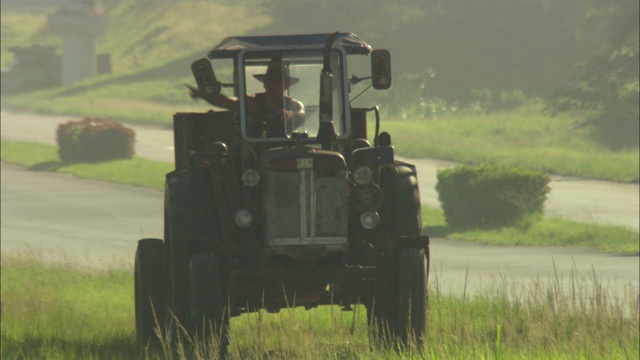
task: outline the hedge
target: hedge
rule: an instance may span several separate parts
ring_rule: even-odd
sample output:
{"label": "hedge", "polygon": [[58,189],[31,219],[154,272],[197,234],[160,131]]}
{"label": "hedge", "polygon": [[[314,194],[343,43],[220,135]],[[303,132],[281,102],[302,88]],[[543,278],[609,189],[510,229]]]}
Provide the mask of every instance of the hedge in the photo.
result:
{"label": "hedge", "polygon": [[135,133],[132,129],[128,128],[113,120],[98,118],[84,118],[83,120],[75,121],[70,121],[59,126],[57,132],[58,153],[62,161],[67,162],[96,162],[115,159],[129,159],[134,155]]}
{"label": "hedge", "polygon": [[486,165],[475,167],[463,166],[438,171],[436,188],[446,221],[450,226],[459,227],[490,227],[512,225],[528,215],[542,213],[544,209],[544,203],[550,189],[548,185],[550,180],[549,176],[542,172],[527,170],[515,167]]}

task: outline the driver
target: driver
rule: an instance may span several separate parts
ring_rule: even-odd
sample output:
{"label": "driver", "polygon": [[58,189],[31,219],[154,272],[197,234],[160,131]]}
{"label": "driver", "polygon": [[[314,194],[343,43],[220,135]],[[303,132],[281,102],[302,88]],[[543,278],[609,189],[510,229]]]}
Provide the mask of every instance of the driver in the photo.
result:
{"label": "driver", "polygon": [[[302,103],[283,93],[300,80],[284,74],[282,62],[280,58],[273,58],[268,65],[266,73],[253,76],[264,85],[264,92],[246,96],[245,101],[247,113],[252,115],[249,119],[248,129],[250,137],[285,137],[285,121],[291,121],[294,129],[304,121],[305,108]],[[209,98],[204,99],[213,105],[232,111],[239,111],[239,99],[227,96],[221,93],[215,93]],[[192,98],[200,95],[197,89],[190,88]]]}

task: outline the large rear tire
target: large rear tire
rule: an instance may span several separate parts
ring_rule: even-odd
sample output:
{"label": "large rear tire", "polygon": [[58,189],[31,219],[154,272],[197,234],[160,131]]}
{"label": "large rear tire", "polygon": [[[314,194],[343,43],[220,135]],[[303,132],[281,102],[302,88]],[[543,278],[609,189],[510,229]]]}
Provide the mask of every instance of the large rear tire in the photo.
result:
{"label": "large rear tire", "polygon": [[228,338],[229,316],[225,313],[227,296],[224,291],[222,268],[218,260],[214,254],[209,252],[192,255],[190,266],[191,288],[191,314],[192,334],[197,341],[201,341],[208,345],[219,346],[221,358],[226,355],[227,346],[229,342]]}
{"label": "large rear tire", "polygon": [[164,265],[163,242],[159,239],[143,239],[138,242],[135,258],[134,275],[135,305],[136,334],[138,343],[143,346],[159,344],[159,338],[155,333],[158,326],[164,324],[165,299],[164,286]]}

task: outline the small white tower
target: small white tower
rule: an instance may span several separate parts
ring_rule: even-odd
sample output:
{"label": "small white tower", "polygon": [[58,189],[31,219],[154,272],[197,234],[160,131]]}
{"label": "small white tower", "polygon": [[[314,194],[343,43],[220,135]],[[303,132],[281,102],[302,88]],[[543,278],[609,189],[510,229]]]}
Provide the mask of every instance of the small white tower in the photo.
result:
{"label": "small white tower", "polygon": [[106,28],[107,19],[103,12],[101,4],[96,0],[70,0],[72,1],[48,17],[48,23],[52,31],[59,34],[63,37],[62,59],[62,85],[82,80],[97,75],[96,44],[96,38],[103,34]]}

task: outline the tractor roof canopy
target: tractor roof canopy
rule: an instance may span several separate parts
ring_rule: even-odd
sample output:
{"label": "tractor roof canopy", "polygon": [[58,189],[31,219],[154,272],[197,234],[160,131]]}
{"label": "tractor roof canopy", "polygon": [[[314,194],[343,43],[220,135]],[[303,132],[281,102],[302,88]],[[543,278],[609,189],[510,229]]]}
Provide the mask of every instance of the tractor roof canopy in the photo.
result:
{"label": "tractor roof canopy", "polygon": [[[326,42],[333,34],[328,33],[326,34],[277,35],[273,36],[252,36],[230,37],[226,38],[212,50],[208,54],[209,59],[236,58],[239,52],[247,50],[248,51],[278,49],[293,49],[316,48],[323,48]],[[340,33],[333,45],[342,47],[348,55],[355,54],[367,55],[372,51],[371,47],[359,38],[354,33]]]}

